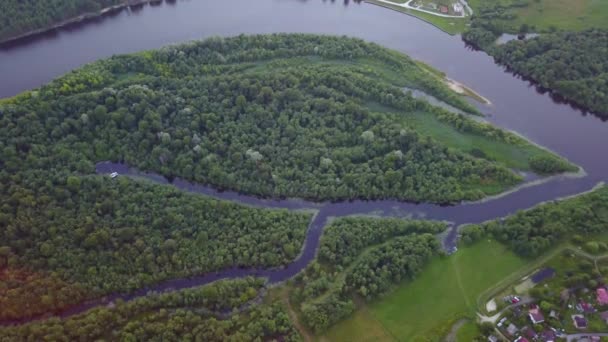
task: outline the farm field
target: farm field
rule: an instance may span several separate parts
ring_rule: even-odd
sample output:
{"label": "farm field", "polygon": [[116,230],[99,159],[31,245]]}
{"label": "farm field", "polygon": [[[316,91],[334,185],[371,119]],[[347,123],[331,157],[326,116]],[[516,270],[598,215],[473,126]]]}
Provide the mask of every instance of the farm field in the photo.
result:
{"label": "farm field", "polygon": [[[476,310],[476,298],[483,291],[526,264],[525,260],[517,256],[495,241],[485,241],[461,249],[453,256],[435,259],[428,265],[416,280],[398,287],[395,291],[357,311],[355,315],[332,328],[322,339],[345,341],[357,336],[367,336],[376,340],[434,341],[440,339],[449,329],[454,321],[462,316],[473,316]],[[361,310],[367,310],[373,319],[362,315]],[[382,335],[375,333],[384,329],[388,332]],[[363,335],[357,334],[364,331]]]}

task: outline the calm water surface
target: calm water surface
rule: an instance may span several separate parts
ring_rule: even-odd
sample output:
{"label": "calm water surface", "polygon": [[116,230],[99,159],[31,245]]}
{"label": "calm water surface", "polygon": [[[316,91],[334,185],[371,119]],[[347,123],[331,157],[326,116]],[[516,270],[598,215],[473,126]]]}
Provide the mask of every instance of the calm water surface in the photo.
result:
{"label": "calm water surface", "polygon": [[[392,216],[410,216],[451,221],[454,225],[471,222],[478,222],[506,215],[548,200],[585,191],[608,178],[608,159],[602,151],[608,144],[608,125],[597,118],[565,105],[554,102],[549,95],[538,93],[534,86],[506,72],[484,53],[471,50],[456,36],[450,36],[417,19],[372,5],[315,0],[307,1],[285,0],[191,0],[145,7],[137,11],[125,10],[111,16],[82,25],[77,25],[32,39],[0,48],[0,97],[12,96],[25,90],[37,87],[78,66],[115,54],[128,53],[211,36],[281,32],[303,32],[353,36],[376,42],[422,60],[447,73],[449,77],[473,88],[492,102],[491,106],[479,106],[491,122],[504,128],[513,130],[557,152],[585,169],[587,177],[573,179],[558,177],[544,184],[526,188],[496,200],[448,207],[385,201],[369,202],[361,201],[327,204],[317,204],[300,201],[263,201],[233,193],[218,193],[212,189],[177,180],[174,185],[187,190],[258,206],[321,209],[311,224],[302,255],[284,270],[253,270],[233,269],[195,278],[173,280],[128,296],[117,295],[76,307],[63,315],[69,315],[118,298],[128,299],[143,295],[150,290],[166,290],[196,286],[221,278],[249,275],[265,275],[273,282],[286,279],[301,270],[314,256],[320,235],[328,217],[370,213]],[[118,170],[124,173],[136,172],[122,165],[100,164],[97,172]],[[453,244],[455,236],[453,232],[446,240],[448,247]],[[165,181],[151,175],[156,181]]]}

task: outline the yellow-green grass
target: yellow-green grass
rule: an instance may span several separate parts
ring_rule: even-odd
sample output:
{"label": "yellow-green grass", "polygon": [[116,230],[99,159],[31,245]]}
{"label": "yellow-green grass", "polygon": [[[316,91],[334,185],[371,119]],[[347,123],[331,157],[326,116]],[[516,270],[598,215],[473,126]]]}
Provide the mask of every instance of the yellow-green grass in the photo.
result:
{"label": "yellow-green grass", "polygon": [[461,33],[465,30],[466,26],[469,22],[469,18],[450,18],[440,17],[435,15],[398,6],[395,6],[374,0],[364,0],[368,3],[380,6],[413,16],[427,22],[432,25],[449,34],[454,35]]}
{"label": "yellow-green grass", "polygon": [[477,325],[474,320],[469,320],[462,326],[458,329],[456,336],[456,342],[469,342],[473,341],[474,338],[480,335],[480,332]]}
{"label": "yellow-green grass", "polygon": [[517,11],[518,21],[530,25],[534,25],[542,30],[553,27],[566,30],[581,30],[594,27],[608,27],[608,2],[601,0],[542,0],[540,1],[530,1],[528,6]]}
{"label": "yellow-green grass", "polygon": [[404,117],[405,123],[415,129],[419,134],[430,136],[437,141],[446,146],[468,153],[475,149],[483,151],[487,159],[496,161],[510,168],[522,170],[531,170],[529,163],[529,158],[536,155],[547,154],[548,152],[530,144],[526,146],[521,146],[491,139],[481,135],[459,131],[452,126],[440,121],[434,116],[427,113],[418,112]]}
{"label": "yellow-green grass", "polygon": [[353,341],[354,331],[378,331],[380,327],[387,331],[387,341],[390,337],[403,341],[431,341],[440,340],[449,330],[454,322],[461,317],[473,317],[477,309],[477,298],[480,293],[523,266],[526,262],[495,241],[484,240],[471,246],[462,248],[452,256],[435,259],[427,265],[416,279],[400,286],[386,296],[366,306],[372,319],[354,316],[333,327],[325,336],[334,341]]}
{"label": "yellow-green grass", "polygon": [[[506,23],[511,29],[511,33],[515,33],[523,23],[535,27],[535,31],[547,31],[553,28],[574,31],[597,27],[602,28],[608,28],[608,1],[600,0],[532,0],[527,1],[528,5],[524,7],[515,8],[511,11],[517,16],[512,20]],[[488,0],[470,0],[469,2],[474,11],[480,7],[478,6]],[[492,0],[492,2],[499,2],[506,5],[513,4],[515,0]]]}
{"label": "yellow-green grass", "polygon": [[340,322],[334,326],[324,335],[317,338],[318,341],[356,341],[360,342],[391,341],[396,341],[396,340],[369,311],[364,305],[358,309],[355,313],[348,318]]}

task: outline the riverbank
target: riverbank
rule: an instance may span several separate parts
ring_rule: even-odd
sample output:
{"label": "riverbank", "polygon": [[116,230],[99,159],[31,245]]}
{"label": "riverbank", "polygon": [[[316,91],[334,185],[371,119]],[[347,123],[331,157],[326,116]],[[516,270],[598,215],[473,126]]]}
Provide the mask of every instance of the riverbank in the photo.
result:
{"label": "riverbank", "polygon": [[123,0],[122,4],[119,4],[101,9],[99,12],[90,12],[84,13],[75,17],[69,18],[50,26],[38,29],[0,40],[0,46],[7,44],[12,43],[57,29],[71,25],[98,18],[130,6],[140,6],[149,3],[160,3],[164,0]]}
{"label": "riverbank", "polygon": [[401,6],[377,0],[364,0],[366,3],[393,10],[397,12],[402,13],[423,21],[450,35],[456,35],[464,31],[468,22],[467,18],[446,18],[418,11]]}

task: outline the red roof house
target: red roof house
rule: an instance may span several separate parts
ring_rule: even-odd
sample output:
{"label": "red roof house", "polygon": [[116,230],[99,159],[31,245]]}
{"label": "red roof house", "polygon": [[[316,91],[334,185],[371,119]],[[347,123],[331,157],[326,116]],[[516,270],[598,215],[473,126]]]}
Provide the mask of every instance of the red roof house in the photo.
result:
{"label": "red roof house", "polygon": [[599,288],[596,290],[597,296],[597,300],[599,305],[608,305],[608,293],[605,288]]}
{"label": "red roof house", "polygon": [[539,308],[537,305],[533,304],[534,305],[530,305],[529,313],[529,317],[533,324],[536,324],[544,322],[544,317]]}

